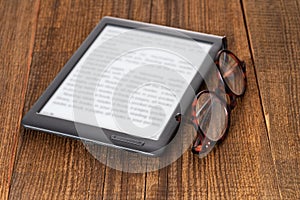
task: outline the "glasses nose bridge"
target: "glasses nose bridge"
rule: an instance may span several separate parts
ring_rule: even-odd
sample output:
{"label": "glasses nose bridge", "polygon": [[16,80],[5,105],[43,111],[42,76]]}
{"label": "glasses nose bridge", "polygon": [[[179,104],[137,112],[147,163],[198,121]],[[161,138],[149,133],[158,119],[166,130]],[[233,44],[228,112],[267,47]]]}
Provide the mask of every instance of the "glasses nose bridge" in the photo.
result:
{"label": "glasses nose bridge", "polygon": [[229,104],[230,110],[232,110],[236,107],[237,103],[237,102],[236,98],[237,99],[236,95],[235,95],[232,93],[228,94],[229,96],[229,100],[230,100]]}

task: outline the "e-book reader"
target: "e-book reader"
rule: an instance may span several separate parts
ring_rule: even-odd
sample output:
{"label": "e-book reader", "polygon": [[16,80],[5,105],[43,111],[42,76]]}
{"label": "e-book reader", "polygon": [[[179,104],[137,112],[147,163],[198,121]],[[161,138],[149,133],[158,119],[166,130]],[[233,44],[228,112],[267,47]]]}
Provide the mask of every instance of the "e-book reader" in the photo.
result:
{"label": "e-book reader", "polygon": [[218,50],[225,45],[225,37],[211,35],[151,24],[128,20],[109,17],[104,17],[66,64],[57,76],[21,121],[23,125],[28,128],[84,140],[104,145],[142,153],[150,155],[155,155],[169,143],[176,134],[178,124],[175,119],[176,112],[182,113],[187,110],[197,90],[202,83],[206,74],[213,63],[213,59]]}

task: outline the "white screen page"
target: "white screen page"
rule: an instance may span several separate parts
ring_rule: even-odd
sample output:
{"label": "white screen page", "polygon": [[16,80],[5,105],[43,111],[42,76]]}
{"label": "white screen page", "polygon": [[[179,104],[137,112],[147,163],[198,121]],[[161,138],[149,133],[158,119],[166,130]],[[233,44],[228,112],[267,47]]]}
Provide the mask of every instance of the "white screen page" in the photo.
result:
{"label": "white screen page", "polygon": [[103,128],[120,132],[135,136],[154,140],[158,140],[180,100],[197,72],[201,66],[211,47],[211,44],[173,36],[155,33],[150,31],[107,25],[95,40],[59,87],[40,111],[39,114]]}

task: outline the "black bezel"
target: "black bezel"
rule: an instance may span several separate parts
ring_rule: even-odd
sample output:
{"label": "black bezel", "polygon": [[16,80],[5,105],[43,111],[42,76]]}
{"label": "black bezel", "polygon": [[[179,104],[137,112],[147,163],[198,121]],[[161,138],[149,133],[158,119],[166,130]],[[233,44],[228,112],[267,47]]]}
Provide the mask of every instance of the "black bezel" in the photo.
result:
{"label": "black bezel", "polygon": [[[204,42],[211,43],[212,47],[209,53],[210,57],[214,58],[218,51],[222,48],[226,47],[226,40],[225,36],[218,36],[189,31],[152,24],[116,18],[110,17],[104,17],[89,35],[79,48],[65,65],[56,77],[21,121],[24,127],[28,128],[70,137],[90,141],[104,145],[142,153],[149,155],[158,155],[164,147],[168,144],[175,134],[178,127],[178,123],[175,119],[175,117],[170,118],[159,140],[154,140],[132,136],[127,134],[110,130],[104,129],[106,135],[101,135],[89,134],[97,131],[100,128],[82,124],[81,127],[86,128],[87,132],[86,137],[79,137],[76,130],[74,122],[42,115],[38,113],[62,83],[93,42],[99,36],[106,25],[111,25],[120,26],[128,28],[140,28],[155,27],[155,32],[172,36],[178,36],[174,32],[180,32],[195,40]],[[191,86],[197,90],[203,80],[195,77],[192,81]],[[173,111],[173,117],[179,110],[179,106]]]}

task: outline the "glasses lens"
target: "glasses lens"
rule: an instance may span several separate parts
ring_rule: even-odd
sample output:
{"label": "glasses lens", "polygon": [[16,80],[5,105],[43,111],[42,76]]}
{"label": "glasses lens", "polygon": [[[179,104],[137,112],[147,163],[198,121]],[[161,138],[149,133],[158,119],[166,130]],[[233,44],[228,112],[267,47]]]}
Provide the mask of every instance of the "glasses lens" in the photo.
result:
{"label": "glasses lens", "polygon": [[220,71],[225,81],[229,88],[233,93],[237,95],[241,95],[243,93],[245,86],[243,71],[242,70],[237,59],[232,53],[222,52],[219,58],[219,61]]}
{"label": "glasses lens", "polygon": [[218,141],[224,134],[227,128],[228,122],[228,115],[226,107],[216,95],[208,92],[209,93],[203,93],[199,96],[196,108],[196,118],[197,116],[199,126],[207,138],[208,138],[213,141]]}

